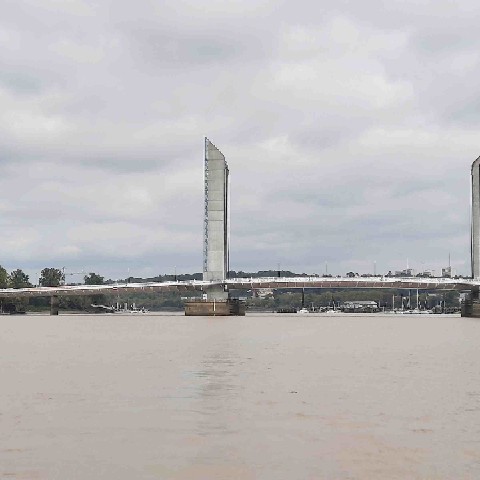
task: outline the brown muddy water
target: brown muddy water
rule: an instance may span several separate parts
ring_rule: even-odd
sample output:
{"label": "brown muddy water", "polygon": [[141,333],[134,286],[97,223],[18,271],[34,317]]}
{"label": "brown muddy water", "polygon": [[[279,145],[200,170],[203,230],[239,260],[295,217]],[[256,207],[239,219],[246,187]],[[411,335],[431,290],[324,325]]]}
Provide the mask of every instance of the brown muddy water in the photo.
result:
{"label": "brown muddy water", "polygon": [[480,479],[480,319],[467,319],[456,316],[410,315],[255,315],[240,318],[196,318],[179,315],[117,316],[48,316],[0,317],[0,479],[118,480],[149,479],[286,479]]}

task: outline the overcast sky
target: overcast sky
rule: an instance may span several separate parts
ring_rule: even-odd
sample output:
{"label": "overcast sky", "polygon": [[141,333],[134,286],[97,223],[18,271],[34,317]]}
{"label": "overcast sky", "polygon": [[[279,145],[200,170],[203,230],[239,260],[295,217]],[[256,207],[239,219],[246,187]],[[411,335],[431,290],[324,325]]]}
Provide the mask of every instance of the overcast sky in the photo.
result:
{"label": "overcast sky", "polygon": [[469,246],[470,165],[480,154],[480,38],[477,27],[480,7],[476,1],[414,0],[310,1],[188,0],[0,0],[0,264],[8,269],[23,268],[35,283],[42,267],[65,267],[67,272],[94,271],[112,279],[165,273],[202,271],[203,159],[204,136],[208,136],[226,156],[231,172],[231,269],[249,271],[280,268],[304,272],[330,273],[373,272],[373,261],[379,274],[406,267],[441,270],[451,253],[453,267],[460,273],[470,273]]}

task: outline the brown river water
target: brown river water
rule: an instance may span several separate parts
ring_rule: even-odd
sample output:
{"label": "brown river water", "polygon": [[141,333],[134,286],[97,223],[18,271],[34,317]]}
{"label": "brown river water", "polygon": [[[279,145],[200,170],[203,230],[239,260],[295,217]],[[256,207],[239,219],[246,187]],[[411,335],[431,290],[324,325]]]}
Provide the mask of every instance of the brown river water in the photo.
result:
{"label": "brown river water", "polygon": [[119,480],[156,479],[273,479],[480,479],[480,320],[444,315],[292,315],[254,314],[245,317],[213,318],[166,315],[123,316],[119,315],[0,316],[0,479]]}

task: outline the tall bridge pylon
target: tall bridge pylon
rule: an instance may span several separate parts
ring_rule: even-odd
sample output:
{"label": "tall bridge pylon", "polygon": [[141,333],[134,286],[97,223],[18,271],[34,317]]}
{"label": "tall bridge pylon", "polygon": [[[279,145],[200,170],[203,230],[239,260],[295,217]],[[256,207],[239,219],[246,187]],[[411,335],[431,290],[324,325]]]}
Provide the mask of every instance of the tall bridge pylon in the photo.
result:
{"label": "tall bridge pylon", "polygon": [[[480,280],[480,156],[472,163],[471,170],[471,269],[472,279],[476,281]],[[462,315],[469,316],[480,317],[480,290],[478,285],[473,285],[471,289],[471,297],[462,307]]]}
{"label": "tall bridge pylon", "polygon": [[471,266],[473,279],[480,279],[480,156],[472,163],[471,172]]}
{"label": "tall bridge pylon", "polygon": [[[229,172],[228,165],[223,154],[209,139],[205,137],[204,184],[204,228],[203,251],[203,281],[222,282],[226,280],[229,269]],[[222,287],[214,287],[206,292],[208,297],[217,300],[225,300],[229,297]]]}
{"label": "tall bridge pylon", "polygon": [[238,315],[244,313],[244,307],[240,302],[229,299],[226,283],[229,269],[229,248],[230,234],[229,215],[230,201],[229,182],[230,178],[228,165],[223,154],[209,139],[205,137],[204,176],[204,226],[203,249],[203,281],[213,283],[203,289],[207,297],[200,302],[194,301],[186,304],[185,315]]}

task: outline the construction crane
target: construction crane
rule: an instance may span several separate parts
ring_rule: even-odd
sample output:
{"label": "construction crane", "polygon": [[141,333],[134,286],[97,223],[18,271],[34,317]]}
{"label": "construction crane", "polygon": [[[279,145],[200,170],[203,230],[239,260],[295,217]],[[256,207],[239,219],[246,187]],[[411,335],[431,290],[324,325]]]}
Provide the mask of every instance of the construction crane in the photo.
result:
{"label": "construction crane", "polygon": [[85,275],[88,273],[84,271],[76,272],[67,272],[65,271],[65,267],[62,267],[62,284],[65,285],[66,283],[66,276],[68,275],[72,276],[73,275]]}

